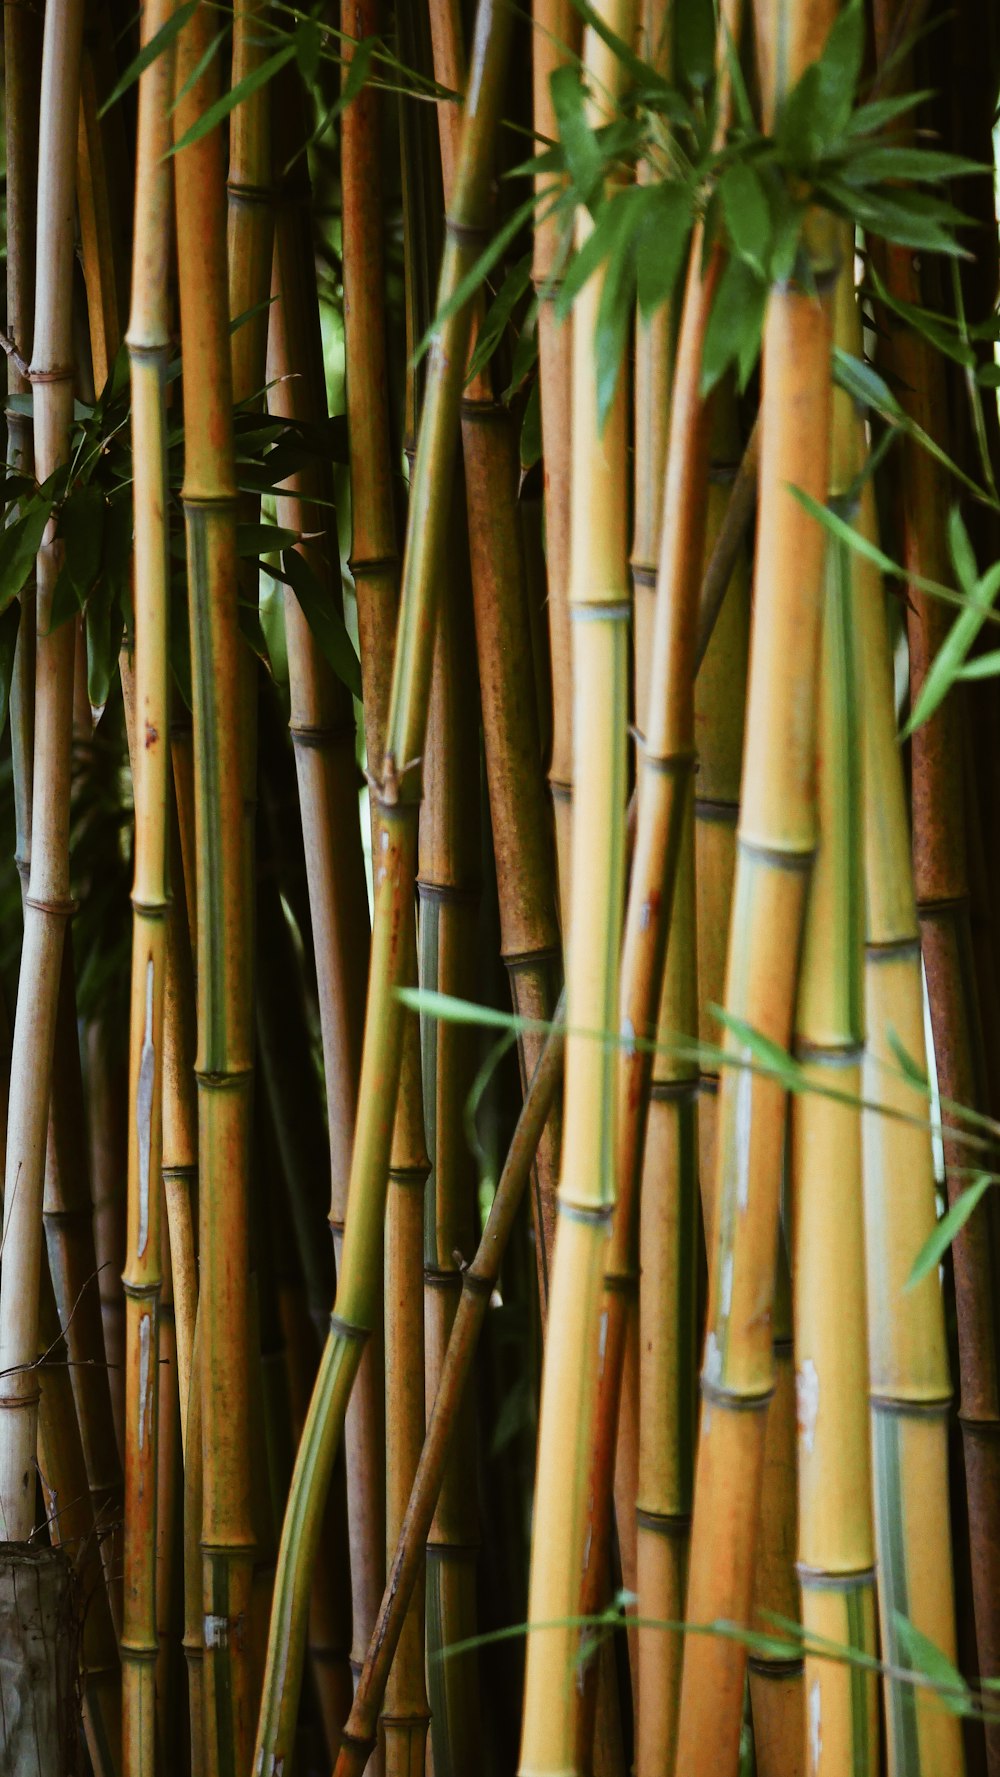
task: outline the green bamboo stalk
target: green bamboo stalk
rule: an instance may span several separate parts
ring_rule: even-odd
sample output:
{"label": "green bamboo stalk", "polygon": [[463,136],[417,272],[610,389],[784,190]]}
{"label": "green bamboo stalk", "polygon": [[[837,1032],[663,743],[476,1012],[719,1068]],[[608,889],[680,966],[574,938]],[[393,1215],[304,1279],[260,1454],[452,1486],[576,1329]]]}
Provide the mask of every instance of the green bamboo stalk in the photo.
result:
{"label": "green bamboo stalk", "polygon": [[[65,922],[71,911],[68,843],[74,635],[71,625],[50,631],[49,616],[60,553],[52,521],[39,550],[32,849],[13,1047],[4,1208],[4,1261],[0,1283],[0,1521],[5,1540],[26,1541],[34,1526],[34,1463],[38,1395],[31,1365],[36,1356],[46,1127]],[[44,481],[65,458],[72,415],[71,316],[73,241],[71,225],[75,137],[82,31],[82,0],[57,0],[46,15],[41,86],[36,299],[31,377],[34,396],[35,473]]]}
{"label": "green bamboo stalk", "polygon": [[[442,592],[428,722],[419,842],[419,954],[421,987],[467,999],[475,996],[480,860],[478,711],[468,669],[475,647],[462,558],[455,553]],[[429,1160],[424,1223],[424,1285],[427,1400],[434,1401],[462,1286],[461,1266],[475,1242],[477,1170],[465,1127],[465,1107],[474,1079],[476,1052],[459,1024],[428,1018],[420,1020],[425,1133]],[[442,1649],[476,1635],[476,1565],[479,1531],[476,1491],[468,1485],[476,1460],[474,1404],[468,1396],[453,1435],[453,1450],[427,1544],[427,1653],[435,1777],[473,1769],[482,1757],[477,1656],[441,1660]]]}
{"label": "green bamboo stalk", "polygon": [[[764,327],[762,431],[754,612],[755,640],[750,681],[737,862],[725,1000],[727,1011],[785,1047],[791,1037],[799,943],[809,870],[815,845],[814,772],[814,688],[818,669],[822,594],[823,534],[787,491],[790,483],[826,498],[830,383],[830,289],[836,273],[836,255],[826,219],[814,213],[806,219],[799,278],[771,290]],[[777,1083],[745,1072],[746,1044],[726,1032],[733,1063],[720,1080],[707,1327],[686,1618],[695,1624],[750,1621],[767,1406],[774,1384],[771,1326],[785,1123],[785,1096]],[[694,1776],[736,1769],[741,1727],[747,1649],[740,1641],[702,1634],[686,1638],[676,1769]],[[766,126],[777,102],[820,51],[834,16],[832,4],[801,9],[762,0],[757,15]]]}
{"label": "green bamboo stalk", "polygon": [[[573,771],[571,630],[567,594],[570,557],[570,492],[572,316],[559,324],[553,308],[558,291],[557,266],[561,248],[559,220],[553,215],[539,220],[533,234],[532,282],[541,300],[538,313],[539,387],[543,453],[546,557],[548,584],[548,615],[552,680],[553,736],[548,776],[555,818],[560,908],[564,925],[569,913]],[[532,63],[534,126],[541,150],[560,135],[549,88],[553,72],[579,51],[580,19],[570,0],[532,0]],[[547,182],[536,179],[536,191]]]}
{"label": "green bamboo stalk", "polygon": [[[951,1392],[940,1282],[935,1271],[908,1292],[903,1286],[937,1218],[930,1129],[867,1110],[862,1118],[876,1544],[883,1657],[893,1665],[907,1664],[897,1612],[955,1659],[955,1615],[948,1498],[948,1420]],[[866,663],[863,686],[867,959],[865,996],[868,1037],[862,1075],[865,1100],[908,1115],[923,1115],[924,1103],[901,1076],[894,1050],[901,1043],[918,1068],[924,1066],[923,986],[905,796],[896,733],[891,651],[879,573],[860,561],[855,564],[859,641]],[[890,1775],[964,1769],[960,1722],[917,1695],[906,1681],[891,1679],[884,1685]],[[870,483],[862,494],[860,530],[872,541],[877,533]]]}
{"label": "green bamboo stalk", "polygon": [[[520,1768],[525,1777],[574,1770],[577,1723],[573,1673],[577,1634],[571,1623],[579,1608],[598,1376],[598,1334],[608,1226],[614,1206],[617,1148],[617,1056],[595,1033],[616,1028],[625,843],[626,757],[625,711],[628,595],[625,480],[627,463],[625,390],[622,382],[601,432],[597,418],[594,346],[601,273],[583,289],[574,309],[572,523],[570,606],[573,623],[574,701],[574,810],[567,990],[568,1024],[565,1122],[549,1337],[545,1351],[529,1601],[529,1625],[566,1623],[558,1628],[529,1628]],[[622,69],[592,27],[584,37],[584,68],[591,90],[586,102],[594,124],[622,87]],[[628,41],[634,27],[635,9],[626,1],[598,9],[605,23]],[[588,211],[577,219],[577,242],[582,245],[590,227]]]}
{"label": "green bamboo stalk", "polygon": [[[395,1545],[420,1456],[424,1430],[423,1238],[425,1188],[430,1168],[424,1135],[419,1021],[407,1013],[403,1029],[399,1088],[389,1167],[385,1224],[384,1291],[386,1423],[386,1561]],[[429,1719],[424,1652],[425,1601],[420,1589],[412,1597],[387,1685],[382,1718],[386,1777],[405,1777],[424,1768]],[[417,981],[416,932],[408,915],[400,939],[406,952],[404,985]]]}
{"label": "green bamboo stalk", "polygon": [[[637,1614],[643,1622],[678,1622],[683,1619],[694,1461],[697,1291],[699,1071],[696,1062],[672,1056],[667,1045],[697,1029],[698,999],[695,892],[695,839],[693,810],[689,802],[682,831],[658,1028],[659,1048],[653,1062],[639,1213],[639,1314],[640,1386],[639,1476],[636,1502],[637,1548]],[[642,1627],[637,1634],[637,1677],[636,1777],[650,1777],[672,1768],[679,1698],[682,1644],[678,1634]]]}
{"label": "green bamboo stalk", "polygon": [[[332,674],[294,596],[286,592],[285,603],[293,736],[316,955],[330,1147],[330,1225],[338,1264],[342,1245],[351,1137],[355,1125],[369,937],[356,782],[354,713],[349,693]],[[281,94],[284,123],[276,138],[281,162],[299,156],[278,181],[273,288],[281,294],[272,307],[269,343],[269,382],[297,369],[294,379],[276,382],[269,395],[271,410],[314,423],[326,415],[307,165],[301,150],[306,135],[300,82]],[[371,475],[390,497],[388,446],[382,463],[380,413],[385,406],[384,345],[367,256],[373,222],[380,245],[381,212],[368,219],[373,154],[361,144],[362,171],[354,172],[357,133],[370,126],[367,89],[344,112],[343,127],[345,328],[350,368],[347,394],[352,463],[352,518],[362,557],[369,559],[363,533]],[[348,1414],[346,1448],[353,1615],[352,1658],[359,1663],[372,1624],[384,1573],[384,1417],[381,1338],[374,1339],[366,1352]],[[278,500],[279,523],[317,537],[298,548],[333,596],[339,598],[339,553],[331,508],[308,505],[308,496],[332,496],[332,479],[320,465],[303,471]],[[369,590],[377,601],[383,582],[382,542],[375,538],[371,580],[355,560],[368,740],[368,715],[374,679],[364,621]],[[364,413],[358,414],[358,382],[379,350],[384,364],[359,390]],[[343,27],[367,35],[368,19],[352,20]],[[359,205],[363,243],[355,241]],[[364,330],[361,347],[354,344],[357,326]]]}
{"label": "green bamboo stalk", "polygon": [[[467,382],[462,401],[462,436],[475,628],[492,833],[500,913],[501,943],[515,1015],[534,1021],[550,1019],[558,992],[561,961],[556,906],[556,868],[538,728],[529,610],[517,510],[519,455],[511,413],[494,395],[488,369]],[[544,1318],[548,1294],[558,1169],[558,1123],[553,1119],[540,1144],[532,1202],[541,1307]],[[463,93],[468,78],[459,11],[453,0],[436,0],[430,9],[434,77],[440,86]],[[450,202],[457,153],[460,113],[452,101],[437,104],[446,203]],[[530,1078],[540,1051],[540,1037],[529,1027],[519,1037],[522,1090]]]}
{"label": "green bamboo stalk", "polygon": [[[172,171],[166,157],[170,142],[168,107],[172,95],[173,55],[159,56],[140,78],[137,161],[136,234],[128,344],[131,377],[135,526],[135,739],[133,765],[136,823],[129,1069],[128,1228],[124,1282],[126,1298],[125,1605],[122,1641],[124,1758],[127,1777],[153,1777],[156,1761],[156,1680],[159,1633],[157,1609],[157,1504],[159,1489],[159,1443],[163,1053],[168,841],[169,734],[168,600],[170,575],[166,446],[166,376],[169,354],[168,270],[171,241]],[[173,0],[162,0],[144,10],[143,43],[172,17]]]}
{"label": "green bamboo stalk", "polygon": [[333,1777],[362,1777],[375,1746],[378,1713],[408,1607],[423,1566],[424,1548],[446,1473],[465,1388],[469,1380],[478,1339],[499,1274],[504,1252],[523,1198],[541,1129],[551,1110],[561,1079],[564,1048],[562,1000],[528,1091],[475,1257],[462,1273],[462,1287],[446,1349],[418,1467],[400,1531],[378,1617],[361,1674]]}
{"label": "green bamboo stalk", "polygon": [[[241,640],[237,622],[236,492],[231,424],[231,391],[221,136],[216,127],[174,155],[181,327],[184,362],[185,469],[182,493],[187,534],[194,718],[198,913],[198,1048],[203,1486],[204,1750],[207,1772],[222,1777],[248,1769],[252,1728],[252,1675],[248,1632],[253,1556],[247,1452],[249,1446],[248,1189],[252,1056],[247,953],[248,923],[243,760],[240,729]],[[199,5],[178,37],[176,59],[178,95],[205,55],[214,25],[206,5]],[[175,143],[212,104],[219,88],[217,60],[211,56],[173,111]]]}
{"label": "green bamboo stalk", "polygon": [[[400,1061],[403,1011],[395,995],[405,962],[402,922],[412,917],[420,759],[431,673],[436,598],[447,537],[447,510],[435,493],[449,482],[457,439],[458,414],[470,319],[465,305],[442,321],[434,342],[413,483],[385,757],[376,795],[380,826],[375,864],[375,910],[365,1043],[342,1258],[334,1313],[297,1459],[282,1538],[256,1754],[259,1777],[271,1777],[291,1755],[293,1725],[301,1678],[305,1626],[304,1603],[323,1502],[361,1352],[376,1315],[383,1211]],[[488,214],[491,155],[505,72],[510,16],[502,0],[481,0],[476,29],[475,77],[466,96],[462,150],[440,283],[441,306],[449,301],[475,257]]]}
{"label": "green bamboo stalk", "polygon": [[[860,1095],[863,1036],[863,932],[862,746],[858,686],[870,662],[860,652],[851,559],[844,544],[832,544],[829,549],[817,731],[819,846],[807,909],[796,1026],[796,1052],[816,1089],[795,1097],[791,1111],[791,1205],[798,1440],[798,1549],[803,1629],[870,1658],[876,1654],[874,1546],[871,1499],[870,1438],[864,1404],[867,1346]],[[876,1674],[806,1655],[804,1724],[808,1747],[807,1771],[852,1774],[879,1769]],[[843,498],[859,466],[859,426],[847,396],[835,393],[831,458],[831,501]],[[850,350],[856,331],[853,282],[845,277],[838,293],[837,335]],[[826,1094],[829,1088],[856,1100],[843,1105]]]}

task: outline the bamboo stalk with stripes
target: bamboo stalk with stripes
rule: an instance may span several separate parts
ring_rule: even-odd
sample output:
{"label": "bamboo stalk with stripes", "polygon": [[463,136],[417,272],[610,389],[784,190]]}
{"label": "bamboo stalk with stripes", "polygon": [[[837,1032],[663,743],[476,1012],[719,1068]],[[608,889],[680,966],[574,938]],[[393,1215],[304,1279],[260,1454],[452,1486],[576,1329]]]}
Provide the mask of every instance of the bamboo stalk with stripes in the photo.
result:
{"label": "bamboo stalk with stripes", "polygon": [[[598,272],[577,298],[573,319],[573,456],[571,482],[572,543],[569,596],[573,630],[574,709],[573,746],[575,786],[568,941],[566,1095],[556,1243],[550,1294],[550,1331],[545,1350],[533,1532],[524,1713],[519,1770],[526,1776],[572,1770],[576,1759],[577,1707],[573,1675],[590,1476],[590,1456],[598,1389],[598,1337],[608,1229],[615,1201],[617,1055],[602,1035],[617,1024],[624,881],[626,774],[625,704],[627,667],[626,414],[623,382],[600,428],[593,349],[603,273]],[[620,87],[622,70],[592,26],[583,39],[588,114],[595,125]],[[627,40],[634,25],[634,10],[628,3],[599,9],[604,23]],[[579,245],[588,237],[590,217],[582,211],[576,222]]]}
{"label": "bamboo stalk with stripes", "polygon": [[[830,223],[814,214],[807,219],[801,246],[809,288],[795,280],[770,290],[764,326],[761,463],[755,574],[754,633],[725,1010],[784,1047],[790,1040],[806,887],[815,844],[814,709],[822,607],[823,534],[788,492],[788,483],[803,486],[820,502],[827,492],[832,285],[838,265]],[[772,1311],[786,1103],[781,1087],[738,1066],[748,1059],[745,1042],[730,1030],[725,1041],[734,1061],[719,1084],[708,1308],[686,1620],[701,1625],[724,1619],[749,1625],[767,1407],[773,1388]],[[686,1637],[676,1769],[694,1774],[734,1768],[739,1746],[746,1656],[745,1644],[710,1635]],[[823,46],[835,10],[829,5],[795,10],[779,1],[757,13],[765,118]]]}
{"label": "bamboo stalk with stripes", "polygon": [[[248,920],[240,711],[241,641],[237,621],[236,491],[232,435],[224,187],[218,126],[174,153],[181,330],[184,366],[185,467],[182,492],[187,536],[194,720],[198,916],[198,1051],[200,1218],[200,1383],[204,1442],[202,1542],[203,1721],[205,1769],[222,1777],[248,1768],[252,1735],[252,1677],[248,1631],[254,1551],[246,1454],[249,1440],[248,1195],[252,1034],[247,975]],[[213,21],[200,3],[177,37],[175,77],[179,96],[173,114],[175,147],[217,95],[218,68],[208,49]]]}
{"label": "bamboo stalk with stripes", "polygon": [[[869,1429],[864,1408],[867,1338],[860,1098],[864,1028],[864,876],[861,704],[859,686],[869,663],[858,644],[869,628],[857,615],[851,556],[843,543],[829,543],[817,739],[819,842],[807,908],[794,1049],[806,1072],[806,1089],[791,1107],[791,1209],[796,1397],[798,1405],[798,1567],[806,1641],[804,1722],[808,1773],[862,1773],[879,1769],[877,1687],[874,1671],[810,1656],[809,1634],[871,1658],[876,1654],[874,1545]],[[830,505],[842,504],[860,466],[860,427],[848,396],[834,393],[830,473]],[[843,276],[837,294],[836,336],[850,350],[857,330],[853,279]],[[831,1273],[839,1280],[835,1295],[825,1285]]]}
{"label": "bamboo stalk with stripes", "polygon": [[[135,486],[135,659],[133,768],[136,824],[129,1065],[128,1214],[124,1284],[126,1299],[126,1401],[123,1668],[123,1748],[127,1777],[152,1777],[156,1763],[156,1684],[159,1626],[157,1611],[157,1504],[159,1489],[159,1443],[163,1053],[168,877],[169,714],[168,607],[170,577],[165,393],[169,346],[168,279],[172,214],[172,172],[168,159],[174,57],[159,56],[140,79],[138,130],[136,232],[128,345],[132,391],[132,427]],[[173,12],[172,0],[165,0],[143,16],[144,42],[164,26]]]}
{"label": "bamboo stalk with stripes", "polygon": [[[297,1459],[282,1538],[256,1752],[259,1771],[269,1777],[288,1755],[302,1669],[304,1602],[321,1509],[343,1427],[346,1405],[378,1303],[382,1221],[401,1053],[402,1009],[395,995],[405,966],[404,922],[412,918],[419,779],[430,679],[438,584],[446,538],[446,510],[433,492],[448,482],[457,442],[462,373],[468,342],[470,310],[460,304],[440,323],[433,345],[410,502],[406,553],[385,753],[376,796],[379,824],[375,863],[375,911],[364,1052],[343,1250],[334,1313]],[[452,298],[472,260],[487,217],[492,150],[504,79],[510,24],[508,7],[481,0],[476,27],[475,79],[466,94],[462,143],[439,290],[441,307]]]}

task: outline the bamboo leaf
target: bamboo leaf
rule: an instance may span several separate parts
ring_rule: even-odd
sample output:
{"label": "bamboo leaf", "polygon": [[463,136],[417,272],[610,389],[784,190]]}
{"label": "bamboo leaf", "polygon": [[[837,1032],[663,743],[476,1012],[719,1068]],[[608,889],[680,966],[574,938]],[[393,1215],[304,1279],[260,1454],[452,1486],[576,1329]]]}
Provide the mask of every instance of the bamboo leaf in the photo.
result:
{"label": "bamboo leaf", "polygon": [[290,529],[267,523],[242,523],[237,525],[237,552],[242,557],[251,557],[269,554],[276,554],[294,547],[300,540],[299,533]]}
{"label": "bamboo leaf", "polygon": [[895,1029],[891,1025],[886,1028],[886,1039],[896,1059],[905,1078],[913,1085],[926,1094],[929,1090],[929,1081],[926,1072],[904,1046]]}
{"label": "bamboo leaf", "polygon": [[677,0],[674,9],[674,46],[678,70],[683,80],[697,92],[702,93],[712,79],[715,57],[716,22],[713,0]]}
{"label": "bamboo leaf", "polygon": [[567,166],[579,202],[589,205],[599,191],[604,177],[605,157],[597,138],[585,115],[585,90],[578,68],[568,63],[556,68],[550,79],[551,96]]}
{"label": "bamboo leaf", "polygon": [[771,232],[770,206],[759,178],[749,163],[736,161],[723,175],[717,188],[730,241],[735,252],[750,266],[760,279],[765,279]]}
{"label": "bamboo leaf", "polygon": [[969,1219],[994,1180],[990,1173],[980,1173],[960,1195],[945,1215],[940,1218],[931,1234],[920,1249],[904,1286],[905,1290],[912,1289],[937,1268],[945,1252]]}
{"label": "bamboo leaf", "polygon": [[709,1009],[723,1027],[732,1034],[755,1061],[790,1091],[801,1091],[804,1083],[803,1070],[788,1052],[765,1035],[735,1015],[718,1006],[711,1005]]}
{"label": "bamboo leaf", "polygon": [[468,380],[472,380],[489,361],[504,335],[515,309],[530,286],[532,254],[528,253],[521,258],[507,273],[487,313],[468,368]]}
{"label": "bamboo leaf", "polygon": [[867,102],[855,111],[845,127],[845,132],[848,136],[876,134],[905,114],[934,96],[932,89],[923,89]]}
{"label": "bamboo leaf", "polygon": [[957,574],[968,602],[955,620],[928,669],[909,718],[902,731],[902,738],[907,738],[939,708],[966,661],[967,655],[993,604],[1000,582],[1000,576],[995,571],[977,579],[975,558],[958,510],[953,508],[949,522],[949,541]]}
{"label": "bamboo leaf", "polygon": [[944,1704],[959,1713],[964,1713],[970,1700],[970,1691],[961,1675],[941,1649],[901,1613],[894,1610],[893,1616],[896,1635],[905,1659],[912,1668],[932,1681],[935,1690]]}
{"label": "bamboo leaf", "polygon": [[9,709],[9,698],[20,618],[20,607],[12,602],[0,616],[0,735],[5,730]]}
{"label": "bamboo leaf", "polygon": [[528,470],[541,460],[542,452],[541,415],[539,379],[536,377],[532,382],[521,425],[520,440],[520,459],[522,470]]}
{"label": "bamboo leaf", "polygon": [[668,181],[650,188],[650,198],[644,210],[636,242],[637,299],[641,316],[646,319],[672,295],[686,252],[692,222],[693,202],[690,187],[679,181]]}
{"label": "bamboo leaf", "polygon": [[107,702],[120,651],[123,628],[122,613],[112,585],[103,577],[88,599],[84,623],[87,658],[88,697],[93,711],[103,710]]}
{"label": "bamboo leaf", "polygon": [[184,0],[167,21],[144,46],[127,68],[109,96],[99,109],[98,117],[102,119],[108,111],[140,77],[147,67],[169,48],[196,9],[199,0]]}
{"label": "bamboo leaf", "polygon": [[1000,650],[992,650],[966,661],[956,674],[956,678],[963,681],[979,681],[1000,674]]}
{"label": "bamboo leaf", "polygon": [[30,574],[52,509],[52,501],[36,498],[22,514],[0,534],[0,612],[4,611],[19,594]]}
{"label": "bamboo leaf", "polygon": [[210,133],[240,104],[265,85],[295,57],[295,43],[289,43],[251,71],[233,87],[220,96],[168,151],[168,156],[182,151]]}
{"label": "bamboo leaf", "polygon": [[707,395],[732,363],[737,366],[741,384],[745,386],[759,352],[762,326],[767,294],[766,284],[745,261],[738,258],[730,258],[723,271],[708,320],[703,350],[701,385],[703,395]]}
{"label": "bamboo leaf", "polygon": [[360,664],[341,612],[337,608],[328,591],[323,588],[305,557],[295,549],[285,549],[282,555],[282,567],[324,656],[335,673],[357,698],[361,699],[362,687]]}
{"label": "bamboo leaf", "polygon": [[876,144],[862,147],[852,154],[841,175],[844,179],[873,183],[890,179],[933,182],[990,172],[989,168],[965,157],[918,147],[906,147]]}
{"label": "bamboo leaf", "polygon": [[536,200],[533,195],[514,211],[458,284],[448,300],[436,311],[433,321],[414,351],[411,363],[416,366],[430,348],[437,334],[447,319],[471,299],[536,208]]}
{"label": "bamboo leaf", "polygon": [[191,90],[196,86],[212,62],[220,47],[230,33],[231,25],[227,22],[210,40],[179,89],[175,93],[168,109],[168,116],[172,116]]}

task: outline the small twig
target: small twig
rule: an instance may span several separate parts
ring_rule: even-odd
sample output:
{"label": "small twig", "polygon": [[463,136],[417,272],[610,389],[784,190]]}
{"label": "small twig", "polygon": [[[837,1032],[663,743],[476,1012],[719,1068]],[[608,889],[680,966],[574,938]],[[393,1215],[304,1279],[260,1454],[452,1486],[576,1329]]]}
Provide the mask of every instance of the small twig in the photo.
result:
{"label": "small twig", "polygon": [[21,354],[14,340],[0,330],[0,346],[5,354],[10,359],[21,376],[27,381],[30,377],[29,366]]}

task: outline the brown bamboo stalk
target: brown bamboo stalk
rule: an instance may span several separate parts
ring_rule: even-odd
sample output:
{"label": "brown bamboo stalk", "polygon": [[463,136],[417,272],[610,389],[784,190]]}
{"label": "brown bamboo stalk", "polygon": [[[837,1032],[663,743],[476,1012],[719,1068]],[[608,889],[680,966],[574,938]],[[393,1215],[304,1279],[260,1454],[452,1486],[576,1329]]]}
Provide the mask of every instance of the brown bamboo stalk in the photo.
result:
{"label": "brown bamboo stalk", "polygon": [[[72,627],[49,630],[49,612],[60,556],[52,521],[39,551],[32,850],[13,1050],[4,1214],[4,1264],[0,1278],[0,1408],[0,1520],[6,1540],[24,1541],[34,1524],[34,1462],[38,1394],[31,1367],[36,1356],[45,1138],[65,919],[70,915],[68,841],[74,637]],[[71,227],[74,155],[82,31],[82,0],[57,0],[46,16],[42,71],[35,325],[31,372],[34,401],[35,473],[43,481],[65,457],[72,414],[71,315],[73,244]]]}
{"label": "brown bamboo stalk", "polygon": [[[972,949],[964,791],[963,728],[967,715],[958,687],[913,735],[911,745],[914,878],[939,1090],[946,1099],[982,1110],[987,1104],[979,991]],[[998,1254],[991,1205],[984,1202],[970,1216],[952,1244],[958,1338],[961,1426],[972,1557],[972,1584],[980,1674],[1000,1677],[1000,1346],[998,1342]],[[946,518],[951,496],[946,470],[911,436],[902,438],[897,489],[904,563],[910,575],[950,579]],[[905,412],[945,450],[949,448],[944,360],[922,335],[887,312],[882,346]],[[929,666],[950,627],[950,612],[910,578],[907,582],[911,702],[916,699]],[[886,245],[883,262],[886,287],[894,297],[917,305],[923,300],[915,258],[908,250]],[[945,1138],[945,1164],[948,1201],[953,1204],[966,1185],[962,1146]],[[888,2],[875,8],[877,41],[882,48],[898,9]],[[987,1734],[991,1774],[1000,1771],[1000,1729]]]}
{"label": "brown bamboo stalk", "polygon": [[561,1083],[564,1044],[562,1021],[565,1007],[561,1001],[538,1067],[530,1083],[485,1228],[472,1263],[462,1271],[462,1289],[441,1370],[418,1467],[395,1549],[377,1623],[368,1650],[333,1777],[361,1777],[374,1744],[379,1708],[410,1599],[423,1568],[424,1549],[444,1476],[464,1389],[470,1377],[477,1341],[528,1180],[537,1141]]}
{"label": "brown bamboo stalk", "polygon": [[[232,436],[222,140],[218,127],[177,152],[174,162],[184,390],[185,462],[183,491],[188,544],[191,650],[195,708],[195,762],[199,908],[198,1035],[203,1497],[204,1724],[206,1765],[213,1777],[231,1777],[249,1767],[253,1708],[253,1677],[248,1633],[254,1553],[246,1456],[250,1431],[249,1400],[248,1188],[252,1054],[247,951],[248,927],[244,757],[240,734],[241,640],[237,623],[236,491]],[[219,89],[216,59],[203,60],[214,26],[203,3],[187,21],[176,43],[177,94],[201,63],[202,71],[173,109],[175,144],[212,103]]]}
{"label": "brown bamboo stalk", "polygon": [[[488,372],[480,372],[467,386],[463,397],[462,426],[473,599],[493,843],[501,921],[501,947],[508,974],[515,1014],[534,1022],[552,1017],[561,965],[556,906],[556,870],[534,699],[530,619],[517,519],[518,449],[509,411],[495,399]],[[541,1302],[544,1317],[554,1228],[559,1133],[554,1119],[540,1143],[532,1204]],[[465,91],[466,63],[459,14],[453,0],[436,0],[430,15],[435,80],[451,92]],[[461,113],[452,101],[437,105],[446,198],[449,202]],[[522,1089],[533,1072],[540,1048],[539,1038],[527,1029],[519,1040]]]}

